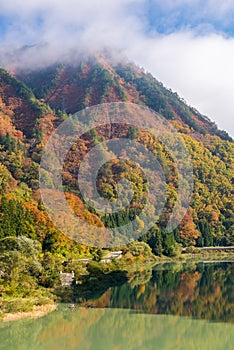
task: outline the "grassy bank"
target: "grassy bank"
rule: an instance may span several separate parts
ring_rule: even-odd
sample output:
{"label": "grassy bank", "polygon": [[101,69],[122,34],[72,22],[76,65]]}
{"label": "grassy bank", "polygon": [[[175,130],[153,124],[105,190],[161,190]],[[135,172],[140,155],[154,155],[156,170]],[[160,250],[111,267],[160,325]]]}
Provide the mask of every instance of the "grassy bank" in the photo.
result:
{"label": "grassy bank", "polygon": [[[31,311],[23,311],[10,313],[6,313],[2,315],[2,320],[3,322],[14,321],[26,318],[39,318],[44,316],[51,312],[55,311],[57,309],[57,305],[55,304],[48,304],[44,305],[33,305]],[[25,300],[22,302],[26,303],[31,302],[31,300]],[[19,303],[19,300],[16,300],[17,303]]]}
{"label": "grassy bank", "polygon": [[55,302],[53,297],[49,298],[50,297],[40,297],[42,298],[28,297],[24,298],[20,297],[8,297],[6,298],[0,298],[0,320],[5,322],[8,321],[17,320],[25,318],[35,318],[42,317],[50,312],[54,311],[57,306]]}

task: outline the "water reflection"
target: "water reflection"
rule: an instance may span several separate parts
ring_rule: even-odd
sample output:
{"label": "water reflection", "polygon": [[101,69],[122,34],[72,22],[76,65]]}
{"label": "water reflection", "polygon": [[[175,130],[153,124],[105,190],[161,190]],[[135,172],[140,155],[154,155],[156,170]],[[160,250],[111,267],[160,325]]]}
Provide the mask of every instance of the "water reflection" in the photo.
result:
{"label": "water reflection", "polygon": [[[185,349],[196,350],[229,350],[233,349],[234,339],[233,311],[234,301],[234,263],[224,264],[195,264],[189,265],[175,264],[162,267],[161,265],[144,273],[140,272],[132,276],[130,281],[121,286],[109,288],[102,296],[96,299],[84,296],[85,300],[82,305],[98,307],[93,309],[82,307],[71,309],[64,304],[55,312],[41,319],[33,320],[24,320],[7,323],[0,323],[0,350],[111,350],[124,349],[133,350],[140,349],[181,350]],[[206,320],[214,320],[217,322],[210,322]]]}
{"label": "water reflection", "polygon": [[98,299],[90,299],[86,301],[85,306],[131,309],[153,314],[163,314],[185,316],[201,319],[217,321],[234,322],[234,263],[212,263],[208,264],[202,263],[188,265],[180,264],[173,264],[165,265],[163,269],[160,265],[145,273],[140,272],[134,276],[130,282],[118,287],[111,288]]}
{"label": "water reflection", "polygon": [[0,350],[7,350],[89,350],[106,350],[123,349],[134,350],[139,349],[188,350],[186,349],[195,350],[229,350],[233,349],[234,337],[234,329],[233,325],[225,323],[212,323],[175,316],[151,315],[135,313],[128,310],[112,309],[78,309],[73,311],[69,310],[61,310],[53,313],[42,319],[18,321],[0,326]]}

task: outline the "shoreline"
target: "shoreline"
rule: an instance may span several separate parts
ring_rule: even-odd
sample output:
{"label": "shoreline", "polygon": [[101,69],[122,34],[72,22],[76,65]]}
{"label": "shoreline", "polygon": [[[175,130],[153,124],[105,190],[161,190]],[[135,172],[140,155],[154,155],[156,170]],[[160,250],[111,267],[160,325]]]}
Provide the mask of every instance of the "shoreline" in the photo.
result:
{"label": "shoreline", "polygon": [[[216,263],[223,262],[227,262],[234,263],[234,253],[221,253],[207,252],[203,252],[195,253],[185,253],[178,257],[168,258],[164,257],[158,258],[152,262],[152,260],[148,261],[141,262],[141,265],[145,265],[149,264],[153,267],[161,264],[170,263],[189,263],[193,262],[196,263],[200,262],[205,263],[212,262]],[[0,314],[0,322],[8,322],[15,321],[23,319],[35,319],[43,317],[57,309],[58,305],[57,303],[49,303],[44,305],[34,305],[33,310],[29,311],[25,311],[20,312],[20,311],[13,313],[6,313]],[[132,269],[129,269],[129,272],[133,273]],[[137,269],[135,265],[136,271],[139,267]]]}
{"label": "shoreline", "polygon": [[33,310],[28,312],[24,312],[8,313],[4,314],[2,320],[0,321],[5,322],[15,321],[23,319],[34,319],[43,317],[52,312],[56,310],[58,306],[57,304],[46,304],[48,305],[34,306],[33,305]]}

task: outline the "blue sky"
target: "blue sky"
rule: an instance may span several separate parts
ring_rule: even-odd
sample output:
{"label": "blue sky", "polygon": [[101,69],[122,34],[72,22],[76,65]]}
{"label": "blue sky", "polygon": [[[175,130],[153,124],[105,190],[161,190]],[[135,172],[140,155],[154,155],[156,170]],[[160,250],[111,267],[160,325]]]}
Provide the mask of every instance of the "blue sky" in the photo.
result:
{"label": "blue sky", "polygon": [[213,120],[222,128],[228,130],[234,137],[234,106],[233,102],[234,88],[234,1],[230,0],[135,0],[89,0],[85,2],[81,0],[0,0],[0,52],[1,64],[6,66],[10,63],[2,58],[10,47],[46,42],[50,45],[50,49],[45,52],[24,57],[22,64],[31,65],[42,63],[49,63],[68,49],[81,46],[93,51],[106,47],[118,49],[152,73],[167,86],[178,92],[188,103],[194,106]]}
{"label": "blue sky", "polygon": [[[145,30],[154,31],[163,34],[169,34],[177,31],[186,30],[193,30],[199,34],[205,34],[209,32],[223,33],[225,35],[234,36],[234,1],[202,0],[150,0],[122,1],[120,0],[121,6],[127,10],[129,14],[134,15],[144,22]],[[0,39],[2,40],[6,37],[8,33],[18,28],[24,28],[23,20],[31,18],[31,22],[40,33],[44,23],[43,19],[47,17],[49,11],[56,7],[56,1],[50,0],[46,2],[42,1],[41,7],[38,0],[33,0],[34,5],[22,0],[10,0],[8,7],[5,3],[0,10]],[[92,1],[93,7],[97,6],[101,9],[101,4],[106,5],[106,0]],[[82,0],[76,1],[77,8],[83,7]],[[68,0],[65,4],[76,3]],[[0,6],[6,1],[0,0]],[[28,7],[28,11],[24,10]]]}
{"label": "blue sky", "polygon": [[168,34],[177,31],[190,29],[195,31],[199,34],[205,34],[209,32],[218,32],[230,36],[234,35],[234,25],[233,21],[234,15],[234,4],[225,5],[220,11],[220,5],[221,1],[213,1],[213,8],[212,5],[212,1],[165,1],[149,0],[147,5],[148,9],[148,13],[147,15],[151,28],[154,29],[160,33],[166,33]]}

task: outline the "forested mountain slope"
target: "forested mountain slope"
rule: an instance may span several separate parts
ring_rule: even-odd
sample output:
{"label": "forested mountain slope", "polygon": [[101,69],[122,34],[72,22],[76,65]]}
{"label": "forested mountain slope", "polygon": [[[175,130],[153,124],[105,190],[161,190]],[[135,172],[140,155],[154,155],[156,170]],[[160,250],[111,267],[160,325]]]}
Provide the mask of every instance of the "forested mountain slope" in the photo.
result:
{"label": "forested mountain slope", "polygon": [[[143,239],[149,243],[156,253],[171,253],[165,249],[166,243],[174,247],[176,241],[183,245],[234,245],[233,175],[234,143],[225,131],[221,131],[210,120],[188,105],[175,93],[167,89],[150,74],[129,62],[112,64],[109,60],[99,54],[95,56],[69,65],[61,63],[41,69],[21,70],[15,69],[13,74],[7,73],[4,69],[0,69],[0,156],[1,160],[0,171],[1,201],[0,237],[25,235],[30,238],[39,240],[44,249],[69,256],[72,246],[74,251],[86,254],[90,250],[72,242],[60,233],[50,221],[40,200],[38,185],[38,171],[41,153],[50,134],[70,113],[74,113],[88,106],[109,102],[122,101],[145,105],[158,112],[177,128],[191,154],[193,160],[195,189],[190,207],[182,223],[168,238],[165,232],[165,226],[175,201],[177,187],[173,161],[168,156],[162,146],[145,133],[139,132],[135,137],[143,144],[150,144],[160,159],[164,169],[167,169],[167,185],[168,195],[166,208],[158,223]],[[123,164],[119,161],[113,162],[99,173],[98,184],[99,190],[106,198],[115,199],[115,185],[119,178],[127,177],[133,184],[135,196],[130,209],[112,217],[96,212],[85,206],[76,187],[77,169],[86,152],[93,147],[94,143],[108,136],[97,130],[93,133],[85,135],[73,148],[66,160],[63,178],[68,200],[79,217],[84,218],[95,225],[112,227],[129,221],[129,217],[136,217],[142,208],[138,201],[145,185],[141,171],[129,162]],[[129,128],[123,125],[121,130],[116,130],[116,134],[129,136]]]}

